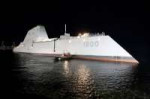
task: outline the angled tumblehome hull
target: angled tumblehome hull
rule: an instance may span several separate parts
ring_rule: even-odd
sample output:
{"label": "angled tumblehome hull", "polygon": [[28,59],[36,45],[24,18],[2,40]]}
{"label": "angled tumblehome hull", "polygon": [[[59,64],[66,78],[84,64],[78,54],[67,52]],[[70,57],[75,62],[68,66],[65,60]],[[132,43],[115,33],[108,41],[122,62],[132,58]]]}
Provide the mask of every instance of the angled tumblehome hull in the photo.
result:
{"label": "angled tumblehome hull", "polygon": [[76,36],[70,36],[70,34],[64,33],[66,34],[59,37],[61,38],[53,38],[49,39],[46,32],[45,28],[42,26],[38,26],[28,31],[26,36],[23,42],[20,43],[19,46],[16,47],[12,50],[15,52],[33,53],[42,54],[47,54],[53,56],[60,56],[64,54],[64,53],[68,53],[72,55],[74,59],[75,58],[84,59],[96,60],[114,62],[121,62],[138,63],[138,61],[122,47],[114,40],[108,35],[100,35],[90,36],[86,35]]}

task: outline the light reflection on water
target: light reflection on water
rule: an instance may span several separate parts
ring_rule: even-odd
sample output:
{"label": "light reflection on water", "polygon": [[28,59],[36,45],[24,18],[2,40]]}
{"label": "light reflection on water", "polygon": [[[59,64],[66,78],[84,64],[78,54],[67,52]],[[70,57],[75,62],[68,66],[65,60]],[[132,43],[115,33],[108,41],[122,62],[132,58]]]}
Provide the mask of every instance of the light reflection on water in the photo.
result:
{"label": "light reflection on water", "polygon": [[110,63],[94,61],[79,60],[61,61],[54,61],[54,58],[52,57],[36,55],[28,54],[16,54],[15,56],[16,64],[14,68],[13,67],[13,72],[17,72],[18,73],[14,75],[14,77],[20,85],[16,85],[15,92],[19,94],[33,94],[49,98],[69,98],[67,99],[74,98],[102,98],[106,99],[111,97],[112,98],[121,97],[126,98],[127,93],[129,98],[142,97],[140,96],[134,95],[138,93],[138,92],[134,93],[133,90],[135,84],[137,79],[136,80],[137,68],[139,67],[132,64],[116,63]]}

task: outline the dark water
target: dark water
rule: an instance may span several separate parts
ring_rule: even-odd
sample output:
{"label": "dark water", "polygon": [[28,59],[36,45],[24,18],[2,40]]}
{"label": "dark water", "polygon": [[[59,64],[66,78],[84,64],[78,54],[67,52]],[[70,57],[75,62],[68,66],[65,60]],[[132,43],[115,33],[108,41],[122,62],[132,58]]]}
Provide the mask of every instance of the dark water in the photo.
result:
{"label": "dark water", "polygon": [[79,60],[59,61],[55,61],[53,57],[44,56],[28,54],[14,54],[10,52],[0,52],[0,59],[2,60],[1,71],[1,88],[2,94],[6,97],[10,96],[15,99],[24,99],[31,98],[42,99],[40,98],[49,99],[105,99],[150,99],[150,65],[142,63],[144,64],[135,65],[131,64],[115,63],[109,63],[94,61]]}

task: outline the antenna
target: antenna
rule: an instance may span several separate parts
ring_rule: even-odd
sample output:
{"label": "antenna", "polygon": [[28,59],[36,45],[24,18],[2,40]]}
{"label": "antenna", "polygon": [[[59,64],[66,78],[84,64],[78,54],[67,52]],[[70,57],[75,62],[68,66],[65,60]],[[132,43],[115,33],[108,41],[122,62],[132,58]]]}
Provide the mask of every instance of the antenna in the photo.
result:
{"label": "antenna", "polygon": [[65,35],[66,33],[66,23],[65,25]]}

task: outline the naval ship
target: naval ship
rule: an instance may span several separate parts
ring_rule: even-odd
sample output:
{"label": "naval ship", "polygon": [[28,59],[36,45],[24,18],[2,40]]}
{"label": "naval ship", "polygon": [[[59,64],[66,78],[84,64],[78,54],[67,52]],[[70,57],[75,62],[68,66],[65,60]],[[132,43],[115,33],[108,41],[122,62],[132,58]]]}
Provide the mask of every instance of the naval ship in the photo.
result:
{"label": "naval ship", "polygon": [[20,52],[25,53],[29,53],[44,54],[56,57],[59,57],[67,55],[72,57],[73,58],[84,59],[101,61],[114,62],[118,62],[135,63],[139,63],[137,60],[122,47],[114,40],[108,35],[105,35],[104,33],[96,35],[91,35],[88,33],[81,34],[77,36],[70,36],[70,34],[68,33],[66,33],[66,24],[65,27],[65,33],[58,38],[48,38],[48,36],[46,30],[44,26],[39,25],[29,30],[23,42],[21,42],[18,46],[13,49],[13,52],[17,53]]}

